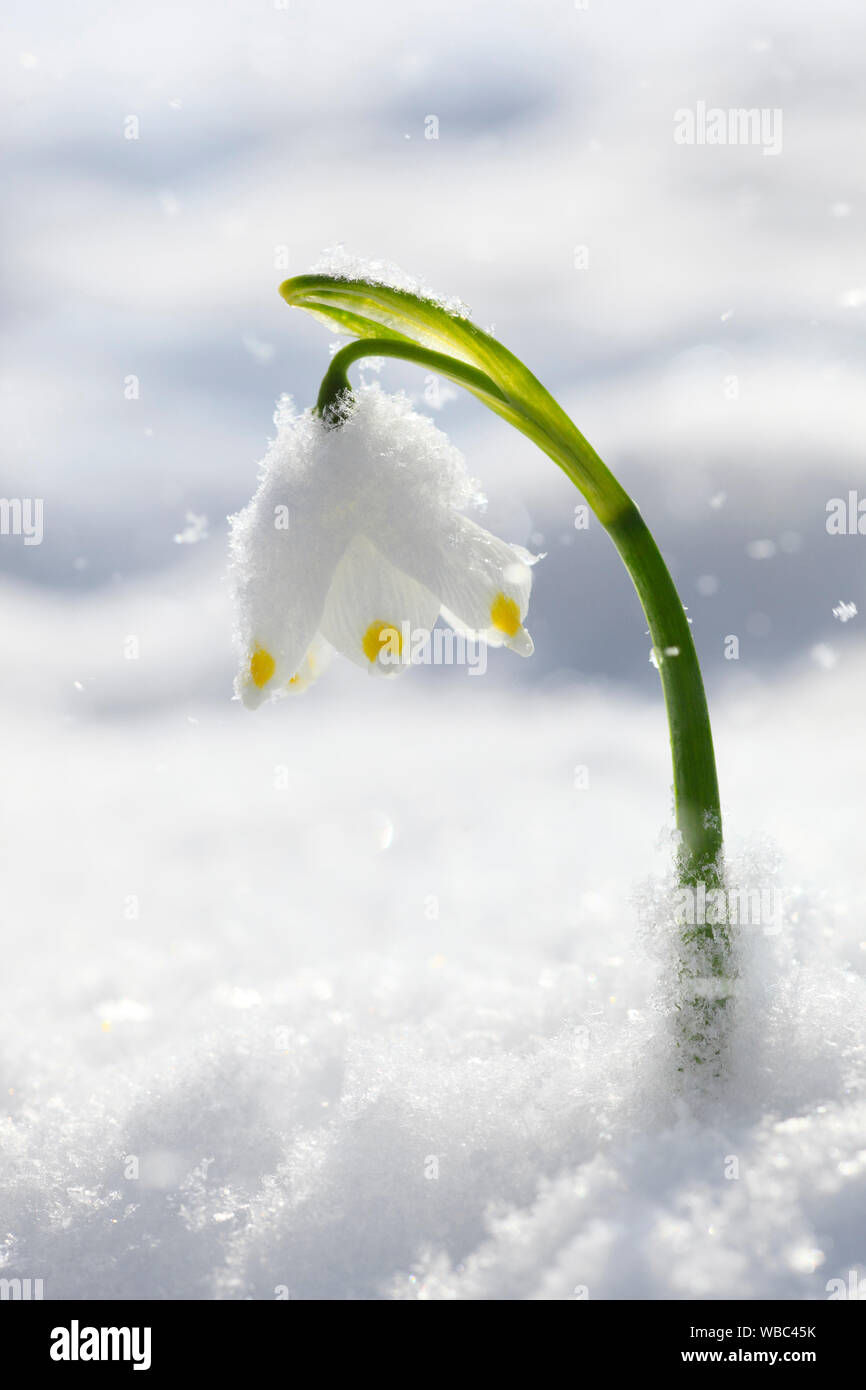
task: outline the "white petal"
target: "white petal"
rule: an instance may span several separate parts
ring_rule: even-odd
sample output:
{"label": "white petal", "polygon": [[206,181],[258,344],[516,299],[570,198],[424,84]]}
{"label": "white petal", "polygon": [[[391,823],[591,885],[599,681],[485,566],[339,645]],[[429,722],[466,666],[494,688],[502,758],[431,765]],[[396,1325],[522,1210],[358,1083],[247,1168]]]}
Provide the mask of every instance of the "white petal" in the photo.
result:
{"label": "white petal", "polygon": [[318,629],[332,575],[353,531],[344,489],[336,499],[337,477],[316,478],[317,464],[327,473],[322,458],[324,428],[314,418],[286,416],[266,458],[260,487],[246,508],[231,519],[232,575],[237,603],[236,647],[240,666],[235,689],[245,704],[254,708],[266,699],[286,693],[290,680],[298,673]]}
{"label": "white petal", "polygon": [[505,543],[467,517],[454,513],[440,515],[438,527],[434,525],[426,545],[409,546],[397,522],[390,524],[382,542],[389,557],[441,598],[443,616],[459,631],[483,635],[491,645],[506,645],[525,657],[534,651],[531,638],[522,625],[527,613],[532,582],[531,567],[537,559],[522,547]]}
{"label": "white petal", "polygon": [[350,544],[337,567],[327,599],[321,625],[322,634],[338,651],[372,673],[382,675],[396,675],[407,669],[412,653],[435,624],[440,605],[437,597],[389,562],[365,536],[357,535]]}
{"label": "white petal", "polygon": [[238,693],[248,706],[306,685],[310,673],[307,654],[318,631],[359,664],[383,674],[405,669],[406,660],[388,664],[395,645],[387,641],[371,651],[370,628],[394,627],[402,642],[405,623],[416,640],[433,626],[440,607],[451,615],[455,627],[527,654],[533,647],[523,625],[531,585],[528,552],[505,544],[459,513],[475,493],[458,453],[431,421],[415,413],[408,402],[372,387],[355,390],[353,405],[341,427],[329,430],[309,411],[297,416],[285,399],[277,416],[278,432],[265,457],[259,488],[249,506],[232,520],[233,577],[237,596]]}
{"label": "white petal", "polygon": [[288,681],[288,693],[294,696],[304,693],[321,675],[330,663],[334,655],[333,648],[318,633],[298,667],[296,672]]}

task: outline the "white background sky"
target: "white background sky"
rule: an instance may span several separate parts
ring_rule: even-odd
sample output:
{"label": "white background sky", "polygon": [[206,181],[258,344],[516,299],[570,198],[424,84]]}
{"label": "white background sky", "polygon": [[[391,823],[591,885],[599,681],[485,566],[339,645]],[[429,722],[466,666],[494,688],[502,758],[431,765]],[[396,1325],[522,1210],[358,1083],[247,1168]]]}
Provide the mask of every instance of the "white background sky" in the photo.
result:
{"label": "white background sky", "polygon": [[[2,364],[5,492],[45,497],[46,543],[0,547],[1,568],[19,583],[134,607],[139,585],[172,570],[196,627],[205,622],[206,590],[222,568],[224,516],[247,499],[278,393],[312,402],[328,354],[327,332],[278,301],[275,247],[287,248],[291,272],[304,271],[328,245],[390,260],[464,300],[560,397],[655,525],[694,617],[710,683],[732,674],[722,660],[722,637],[739,633],[749,670],[766,676],[799,661],[815,641],[839,638],[831,607],[860,595],[862,570],[857,542],[826,542],[824,505],[860,482],[863,437],[864,173],[860,58],[866,18],[858,4],[830,3],[820,25],[810,4],[621,3],[411,7],[293,4],[285,9],[260,4],[6,7],[3,132],[6,152]],[[635,601],[602,536],[574,537],[571,487],[531,446],[462,398],[440,412],[491,497],[491,521],[518,542],[540,533],[551,556],[536,593],[538,671],[563,667],[647,684]],[[673,143],[674,111],[697,103],[782,109],[783,152],[767,158],[759,147],[689,148]],[[173,543],[188,508],[211,519],[206,560]],[[748,557],[748,544],[793,532],[801,539],[768,562]],[[390,363],[384,380],[422,392],[421,375]],[[6,584],[4,607],[11,620],[27,596]],[[190,678],[202,696],[214,688],[210,666]],[[140,400],[123,399],[128,374],[140,378]],[[628,624],[625,642],[610,641],[610,621]],[[716,595],[699,593],[701,574],[719,579]],[[424,139],[426,116],[437,116],[439,140]],[[139,121],[140,139],[124,139],[126,117]],[[575,269],[575,247],[587,248],[588,269]]]}

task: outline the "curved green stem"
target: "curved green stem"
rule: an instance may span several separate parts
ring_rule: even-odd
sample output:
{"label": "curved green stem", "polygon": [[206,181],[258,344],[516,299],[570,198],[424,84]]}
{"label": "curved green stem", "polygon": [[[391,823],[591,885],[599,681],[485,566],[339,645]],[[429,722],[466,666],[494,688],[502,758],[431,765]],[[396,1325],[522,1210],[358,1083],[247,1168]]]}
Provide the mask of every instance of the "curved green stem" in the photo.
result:
{"label": "curved green stem", "polygon": [[533,377],[533,409],[527,409],[526,400],[515,401],[490,376],[462,360],[397,337],[364,337],[337,351],[322,382],[316,407],[326,420],[341,394],[351,390],[346,370],[363,356],[390,356],[422,365],[465,387],[530,438],[562,468],[586,498],[611,537],[631,577],[645,613],[664,691],[672,752],[676,822],[680,834],[679,877],[684,884],[719,884],[722,829],[718,784],[707,700],[689,621],[665,562],[638,508],[564,412]]}
{"label": "curved green stem", "polygon": [[507,405],[507,399],[492,380],[479,370],[442,353],[425,349],[414,344],[387,339],[361,339],[347,345],[334,355],[330,366],[322,381],[315,409],[326,419],[343,392],[352,391],[346,371],[355,360],[371,356],[388,356],[400,358],[425,366],[465,387],[482,397],[489,396],[503,405]]}
{"label": "curved green stem", "polygon": [[664,693],[672,753],[677,827],[681,833],[680,880],[691,885],[703,881],[713,888],[720,883],[722,835],[719,789],[706,696],[690,624],[670,574],[649,529],[632,501],[627,511],[607,528],[635,586],[647,620]]}

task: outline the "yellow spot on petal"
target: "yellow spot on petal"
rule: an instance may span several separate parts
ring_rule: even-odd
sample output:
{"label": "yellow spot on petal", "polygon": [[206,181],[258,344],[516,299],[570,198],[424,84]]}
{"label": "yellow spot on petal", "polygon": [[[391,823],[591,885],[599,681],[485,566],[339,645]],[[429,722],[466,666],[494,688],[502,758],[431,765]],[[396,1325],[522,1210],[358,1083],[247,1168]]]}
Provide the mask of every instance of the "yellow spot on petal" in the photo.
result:
{"label": "yellow spot on petal", "polygon": [[362,640],[362,646],[364,653],[370,662],[374,662],[387,652],[391,660],[402,655],[402,632],[396,627],[387,621],[377,620],[370,625],[364,634]]}
{"label": "yellow spot on petal", "polygon": [[308,651],[301,665],[288,682],[288,688],[299,693],[304,691],[316,679],[317,671],[317,665],[313,650]]}
{"label": "yellow spot on petal", "polygon": [[519,608],[515,600],[500,592],[496,596],[491,606],[490,614],[493,627],[502,632],[507,636],[512,637],[519,631],[521,625]]}
{"label": "yellow spot on petal", "polygon": [[250,674],[256,687],[260,689],[264,687],[274,674],[276,662],[273,656],[263,648],[259,647],[254,651],[250,661]]}

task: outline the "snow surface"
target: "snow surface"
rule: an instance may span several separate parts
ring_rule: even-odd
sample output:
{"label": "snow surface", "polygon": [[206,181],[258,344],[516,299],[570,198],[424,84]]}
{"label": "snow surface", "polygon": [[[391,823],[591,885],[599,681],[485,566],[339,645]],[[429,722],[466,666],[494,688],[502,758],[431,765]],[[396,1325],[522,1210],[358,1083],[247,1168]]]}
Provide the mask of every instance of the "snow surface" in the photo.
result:
{"label": "snow surface", "polygon": [[[824,1298],[827,1280],[863,1270],[866,1155],[864,1084],[864,896],[853,788],[862,785],[866,752],[859,736],[863,658],[715,710],[730,837],[743,880],[780,883],[787,910],[782,933],[744,932],[742,985],[728,1075],[713,1094],[698,1096],[675,1077],[659,943],[640,917],[647,876],[665,873],[668,766],[661,706],[590,688],[506,695],[457,671],[434,689],[423,671],[385,686],[346,666],[332,693],[251,714],[228,703],[106,720],[85,684],[78,715],[48,708],[18,721],[3,758],[17,801],[5,827],[7,967],[2,982],[2,1275],[44,1278],[46,1297],[539,1298]],[[589,766],[589,787],[576,788],[575,766]]]}

